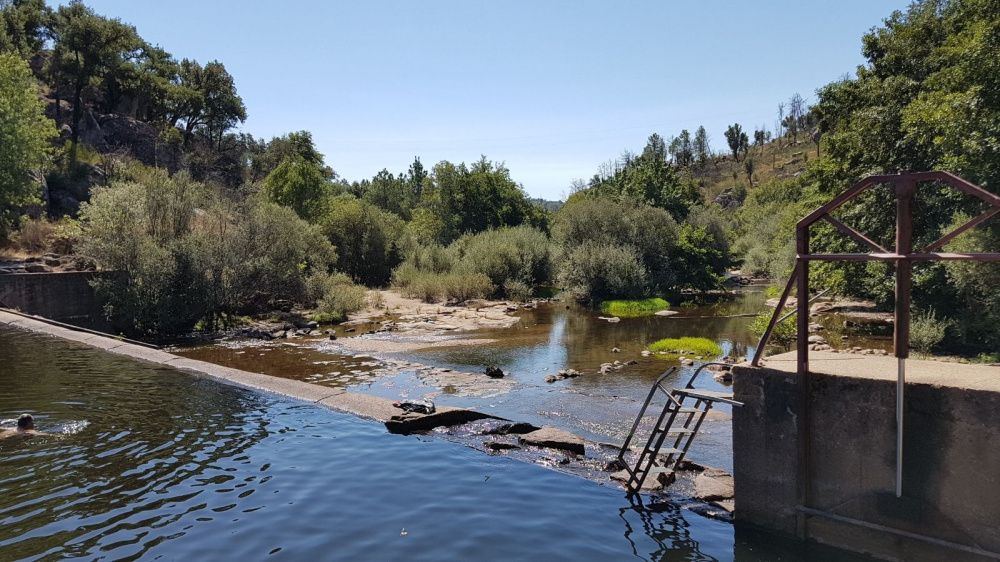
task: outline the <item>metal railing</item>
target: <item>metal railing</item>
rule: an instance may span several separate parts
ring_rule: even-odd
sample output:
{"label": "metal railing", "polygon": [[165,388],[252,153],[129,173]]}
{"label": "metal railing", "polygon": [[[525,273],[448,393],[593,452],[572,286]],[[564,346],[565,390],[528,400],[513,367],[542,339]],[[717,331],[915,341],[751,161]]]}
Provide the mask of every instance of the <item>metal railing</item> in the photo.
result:
{"label": "metal railing", "polygon": [[[796,289],[797,359],[799,423],[798,455],[799,459],[798,492],[800,505],[809,506],[809,414],[810,382],[808,336],[809,314],[809,264],[813,261],[880,261],[895,263],[894,354],[897,360],[896,405],[897,438],[896,449],[896,496],[902,496],[902,464],[904,419],[905,361],[909,354],[910,316],[913,262],[953,260],[984,262],[1000,262],[1000,253],[952,253],[938,251],[948,242],[1000,213],[1000,197],[951,173],[939,171],[872,176],[862,180],[800,220],[796,227],[796,264],[750,364],[757,367],[794,285]],[[990,207],[984,212],[919,249],[913,249],[913,208],[919,185],[931,182],[944,184],[983,201]],[[878,185],[889,185],[893,187],[896,203],[895,249],[890,251],[869,237],[833,217],[831,213],[847,202]],[[872,253],[811,253],[810,248],[810,227],[822,219],[840,232],[869,249]],[[804,521],[800,519],[800,534],[804,534]]]}

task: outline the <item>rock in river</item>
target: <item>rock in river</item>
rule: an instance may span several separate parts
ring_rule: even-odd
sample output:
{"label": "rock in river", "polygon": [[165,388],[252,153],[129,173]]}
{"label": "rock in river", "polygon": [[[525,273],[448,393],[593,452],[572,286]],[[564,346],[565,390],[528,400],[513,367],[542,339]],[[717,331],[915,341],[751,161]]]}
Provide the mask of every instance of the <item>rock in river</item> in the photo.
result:
{"label": "rock in river", "polygon": [[585,448],[583,439],[573,434],[566,431],[550,427],[543,427],[543,428],[521,436],[519,440],[523,444],[533,445],[542,447],[567,450],[574,453],[581,454],[585,454]]}
{"label": "rock in river", "polygon": [[484,371],[486,375],[491,378],[502,378],[506,375],[501,368],[494,366],[488,366]]}
{"label": "rock in river", "polygon": [[734,485],[733,476],[723,470],[712,468],[706,468],[702,473],[697,476],[694,483],[695,487],[695,497],[704,501],[715,501],[731,499],[734,495]]}

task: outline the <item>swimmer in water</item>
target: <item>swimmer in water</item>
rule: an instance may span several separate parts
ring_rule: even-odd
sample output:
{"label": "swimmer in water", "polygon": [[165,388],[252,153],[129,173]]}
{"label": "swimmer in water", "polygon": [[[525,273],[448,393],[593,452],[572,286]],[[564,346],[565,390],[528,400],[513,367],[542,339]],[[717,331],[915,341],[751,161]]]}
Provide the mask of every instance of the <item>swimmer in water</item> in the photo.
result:
{"label": "swimmer in water", "polygon": [[47,435],[46,433],[35,430],[33,415],[28,414],[22,414],[17,421],[17,429],[4,429],[0,430],[0,439],[3,439],[13,437],[27,437],[39,435]]}

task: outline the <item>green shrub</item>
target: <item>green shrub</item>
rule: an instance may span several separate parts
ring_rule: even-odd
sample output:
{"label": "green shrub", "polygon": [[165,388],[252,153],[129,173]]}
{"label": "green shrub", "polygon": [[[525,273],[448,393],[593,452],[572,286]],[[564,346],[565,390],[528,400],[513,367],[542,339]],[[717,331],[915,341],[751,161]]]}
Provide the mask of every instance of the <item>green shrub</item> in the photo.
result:
{"label": "green shrub", "polygon": [[306,298],[306,277],[314,271],[327,271],[337,254],[318,229],[297,217],[293,210],[257,198],[236,205],[182,173],[169,176],[164,170],[146,169],[133,180],[93,189],[90,202],[81,206],[80,252],[95,259],[104,269],[118,271],[122,275],[101,279],[94,287],[105,302],[105,313],[117,328],[130,334],[160,337],[187,332],[201,320],[209,329],[228,316],[261,310],[275,300],[301,301]]}
{"label": "green shrub", "polygon": [[924,353],[928,353],[943,341],[949,328],[952,324],[951,320],[937,318],[935,311],[931,309],[913,316],[910,327],[910,347]]}
{"label": "green shrub", "polygon": [[507,298],[516,302],[526,302],[531,298],[532,292],[532,288],[527,284],[517,280],[507,281],[503,291]]}
{"label": "green shrub", "polygon": [[331,274],[323,272],[314,274],[307,279],[307,285],[310,298],[314,300],[316,311],[330,321],[341,321],[346,320],[349,314],[366,308],[368,300],[368,290],[364,287],[353,283],[349,277],[341,273]]}
{"label": "green shrub", "polygon": [[450,273],[441,276],[443,283],[445,296],[450,300],[454,300],[460,303],[473,299],[479,299],[488,297],[493,293],[494,287],[489,277],[484,274],[478,273]]}
{"label": "green shrub", "polygon": [[[797,338],[797,331],[796,316],[794,314],[785,320],[776,324],[769,339],[769,343],[779,345],[787,349]],[[767,311],[756,316],[748,328],[759,338],[762,337],[768,325],[773,314],[773,311]]]}
{"label": "green shrub", "polygon": [[456,255],[456,272],[485,274],[498,291],[497,297],[511,297],[505,292],[509,282],[514,281],[530,286],[547,283],[551,279],[552,261],[551,242],[546,234],[534,228],[525,226],[485,231],[458,239],[449,249]]}
{"label": "green shrub", "polygon": [[659,311],[668,309],[671,305],[666,300],[657,297],[639,300],[619,300],[603,301],[600,306],[602,313],[609,315],[628,318],[633,317],[649,316],[654,314]]}
{"label": "green shrub", "polygon": [[566,252],[561,262],[559,280],[561,285],[580,301],[598,301],[615,297],[641,297],[649,287],[647,273],[639,258],[631,247],[606,244],[598,242],[584,242]]}
{"label": "green shrub", "polygon": [[708,358],[712,357],[716,357],[722,354],[722,348],[712,340],[700,337],[683,337],[679,338],[668,338],[659,340],[651,344],[647,348],[648,351],[655,353],[665,352],[672,355],[678,355],[699,356]]}

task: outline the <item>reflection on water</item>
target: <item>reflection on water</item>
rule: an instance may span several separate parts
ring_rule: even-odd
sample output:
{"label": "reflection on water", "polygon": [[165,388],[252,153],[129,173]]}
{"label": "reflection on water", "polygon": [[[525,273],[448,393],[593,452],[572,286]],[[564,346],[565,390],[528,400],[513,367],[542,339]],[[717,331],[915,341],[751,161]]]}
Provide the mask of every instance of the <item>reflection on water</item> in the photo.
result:
{"label": "reflection on water", "polygon": [[733,560],[813,559],[794,546],[778,552],[773,539],[735,538],[732,526],[668,504],[631,504],[616,490],[523,463],[483,455],[446,441],[389,435],[381,426],[304,404],[267,396],[35,335],[0,328],[0,362],[3,366],[0,419],[32,412],[40,430],[60,434],[0,441],[0,560],[76,557],[91,559],[217,559],[456,560]]}

